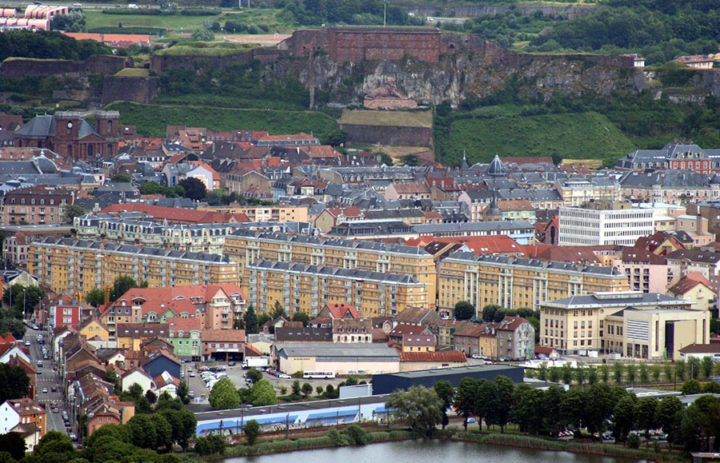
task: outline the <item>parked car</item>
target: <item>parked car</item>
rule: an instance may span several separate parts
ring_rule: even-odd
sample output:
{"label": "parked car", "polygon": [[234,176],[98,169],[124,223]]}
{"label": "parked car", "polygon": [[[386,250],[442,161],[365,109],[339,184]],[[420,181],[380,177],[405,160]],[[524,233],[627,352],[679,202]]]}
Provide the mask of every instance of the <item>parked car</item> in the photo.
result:
{"label": "parked car", "polygon": [[72,441],[77,441],[77,437],[75,433],[70,433],[69,436]]}
{"label": "parked car", "polygon": [[195,372],[191,371],[190,371],[188,375],[190,377],[194,377],[196,376]]}
{"label": "parked car", "polygon": [[231,367],[232,367],[236,366],[236,362],[234,361],[230,361],[229,363],[228,361],[228,366]]}
{"label": "parked car", "polygon": [[49,388],[45,387],[42,389],[42,393],[48,393],[48,389]]}
{"label": "parked car", "polygon": [[290,379],[291,377],[291,376],[285,373],[280,372],[277,376],[282,379]]}

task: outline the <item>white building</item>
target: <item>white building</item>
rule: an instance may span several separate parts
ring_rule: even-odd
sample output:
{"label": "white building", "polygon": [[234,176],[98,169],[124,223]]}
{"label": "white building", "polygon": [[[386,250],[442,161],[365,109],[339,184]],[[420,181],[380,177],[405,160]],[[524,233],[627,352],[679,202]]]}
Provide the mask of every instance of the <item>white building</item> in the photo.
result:
{"label": "white building", "polygon": [[648,236],[654,234],[654,210],[631,207],[629,203],[616,203],[598,202],[589,207],[559,207],[559,245],[633,245],[639,237]]}

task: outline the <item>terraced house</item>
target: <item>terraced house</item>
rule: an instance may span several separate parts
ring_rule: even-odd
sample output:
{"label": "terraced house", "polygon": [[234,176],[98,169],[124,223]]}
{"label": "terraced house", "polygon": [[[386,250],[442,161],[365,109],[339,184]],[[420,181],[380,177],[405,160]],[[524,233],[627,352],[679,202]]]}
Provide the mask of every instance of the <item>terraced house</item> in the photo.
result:
{"label": "terraced house", "polygon": [[424,287],[426,304],[433,304],[435,299],[437,271],[433,256],[422,248],[376,242],[320,238],[303,235],[292,235],[280,233],[259,233],[242,230],[228,236],[225,242],[224,254],[237,264],[241,279],[241,287],[249,292],[250,287],[248,266],[266,260],[316,266],[325,266],[374,272],[402,274],[410,276]]}
{"label": "terraced house", "polygon": [[525,308],[538,309],[543,301],[551,300],[594,292],[628,290],[628,282],[625,275],[612,268],[593,266],[584,266],[575,264],[505,256],[481,255],[461,251],[452,254],[441,262],[438,275],[438,300],[440,309],[452,309],[458,301],[468,301],[475,306],[479,316],[483,307],[489,304],[496,304],[510,309]]}
{"label": "terraced house", "polygon": [[304,312],[315,318],[326,304],[345,303],[355,306],[362,317],[392,316],[410,306],[428,306],[426,286],[408,274],[371,272],[363,270],[263,260],[245,267],[249,273],[249,302],[263,312],[271,309],[276,302],[280,303],[291,316],[296,312]]}
{"label": "terraced house", "polygon": [[126,245],[108,244],[97,241],[75,240],[68,238],[47,238],[31,244],[28,255],[28,272],[36,276],[39,284],[48,286],[55,292],[68,293],[77,298],[83,298],[93,288],[109,288],[118,276],[130,276],[138,282],[147,281],[149,287],[187,285],[205,285],[237,282],[238,266],[220,255]]}

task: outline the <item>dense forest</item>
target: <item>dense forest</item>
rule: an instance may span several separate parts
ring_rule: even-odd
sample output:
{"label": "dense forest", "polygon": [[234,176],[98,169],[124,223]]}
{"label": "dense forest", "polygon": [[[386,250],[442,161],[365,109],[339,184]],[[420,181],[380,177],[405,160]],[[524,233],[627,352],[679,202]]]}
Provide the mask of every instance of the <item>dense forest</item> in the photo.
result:
{"label": "dense forest", "polygon": [[57,32],[46,32],[40,31],[36,32],[20,30],[12,30],[0,34],[0,61],[10,57],[22,57],[42,59],[58,59],[83,60],[93,55],[112,54],[110,48],[103,44],[98,42],[87,40],[78,41],[74,39]]}

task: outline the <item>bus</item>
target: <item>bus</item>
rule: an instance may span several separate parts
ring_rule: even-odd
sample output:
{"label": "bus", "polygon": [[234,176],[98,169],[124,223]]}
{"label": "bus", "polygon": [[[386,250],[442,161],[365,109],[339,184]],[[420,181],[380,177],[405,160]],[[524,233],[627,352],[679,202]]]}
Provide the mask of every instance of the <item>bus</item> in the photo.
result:
{"label": "bus", "polygon": [[334,371],[306,371],[302,374],[304,379],[334,379],[336,375]]}

